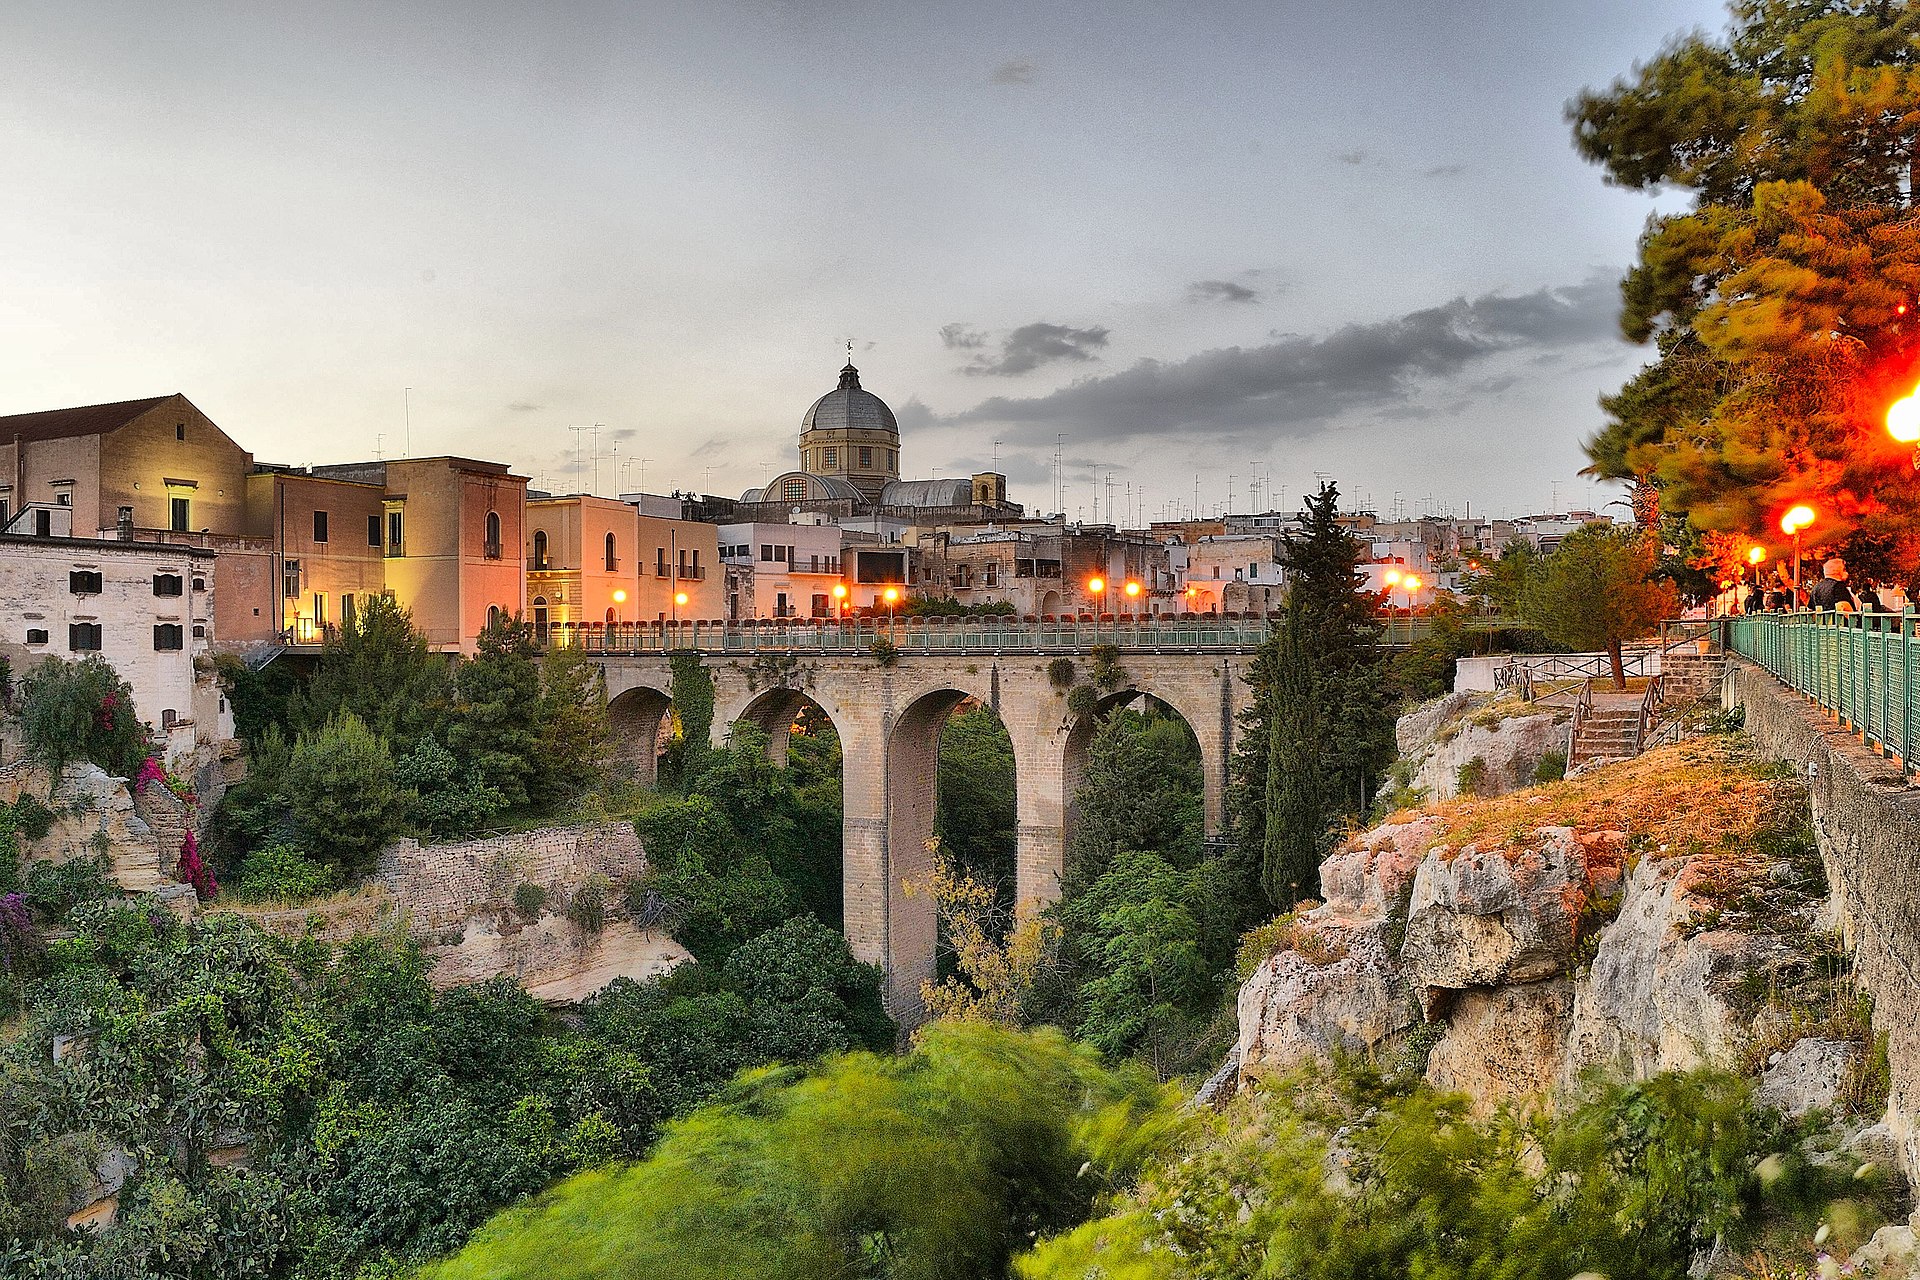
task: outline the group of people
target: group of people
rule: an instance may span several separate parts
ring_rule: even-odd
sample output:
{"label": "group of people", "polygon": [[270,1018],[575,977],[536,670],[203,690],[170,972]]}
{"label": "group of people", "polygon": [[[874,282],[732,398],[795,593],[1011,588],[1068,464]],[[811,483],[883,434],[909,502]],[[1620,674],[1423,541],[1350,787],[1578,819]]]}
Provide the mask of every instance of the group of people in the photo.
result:
{"label": "group of people", "polygon": [[1906,593],[1900,587],[1868,582],[1855,591],[1843,559],[1835,557],[1825,561],[1819,579],[1796,589],[1782,566],[1778,566],[1768,580],[1735,587],[1726,611],[1751,614],[1763,612],[1785,612],[1797,609],[1851,613],[1900,613],[1909,605]]}

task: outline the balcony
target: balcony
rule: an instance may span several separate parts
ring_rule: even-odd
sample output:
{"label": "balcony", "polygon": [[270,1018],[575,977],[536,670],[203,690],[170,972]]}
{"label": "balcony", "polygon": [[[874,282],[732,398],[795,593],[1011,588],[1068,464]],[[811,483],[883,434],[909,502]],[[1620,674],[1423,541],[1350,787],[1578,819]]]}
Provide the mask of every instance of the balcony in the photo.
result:
{"label": "balcony", "polygon": [[699,581],[705,580],[707,576],[706,566],[696,566],[680,565],[675,577],[680,580]]}

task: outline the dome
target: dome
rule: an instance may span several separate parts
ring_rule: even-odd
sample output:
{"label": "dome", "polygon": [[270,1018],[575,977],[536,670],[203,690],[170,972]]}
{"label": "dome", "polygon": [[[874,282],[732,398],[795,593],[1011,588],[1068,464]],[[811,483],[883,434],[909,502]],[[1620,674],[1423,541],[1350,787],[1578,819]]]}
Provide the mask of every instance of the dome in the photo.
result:
{"label": "dome", "polygon": [[765,486],[746,490],[738,501],[742,503],[806,502],[811,501],[840,500],[862,501],[864,496],[859,488],[843,477],[831,475],[820,475],[797,471],[784,473]]}
{"label": "dome", "polygon": [[861,388],[857,369],[850,363],[840,371],[839,386],[816,401],[803,416],[802,431],[879,430],[898,436],[898,426],[893,412],[881,398]]}

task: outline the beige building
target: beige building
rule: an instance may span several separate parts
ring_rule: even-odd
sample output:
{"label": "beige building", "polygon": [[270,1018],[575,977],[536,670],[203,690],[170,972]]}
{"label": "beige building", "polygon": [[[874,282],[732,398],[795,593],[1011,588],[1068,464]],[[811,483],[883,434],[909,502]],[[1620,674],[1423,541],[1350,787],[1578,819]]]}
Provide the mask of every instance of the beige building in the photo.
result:
{"label": "beige building", "polygon": [[527,617],[542,636],[550,626],[643,622],[664,619],[716,619],[725,615],[717,527],[706,523],[644,515],[634,503],[588,495],[531,498],[527,504]]}
{"label": "beige building", "polygon": [[216,636],[215,553],[206,550],[157,543],[85,538],[49,538],[0,534],[0,648],[17,676],[48,657],[77,660],[96,653],[109,662],[133,691],[136,714],[154,729],[170,761],[233,736],[231,715],[212,673],[196,671],[195,659],[208,652]]}
{"label": "beige building", "polygon": [[495,618],[525,614],[526,477],[513,474],[505,464],[446,456],[313,467],[312,477],[380,487],[384,588],[411,612],[415,626],[436,650],[472,653],[479,633]]}
{"label": "beige building", "polygon": [[[878,499],[885,484],[899,478],[899,431],[893,412],[881,398],[861,388],[858,370],[849,362],[840,372],[838,386],[815,402],[803,416],[800,444],[801,472],[808,475],[842,480],[869,501]],[[768,500],[786,500],[789,492],[804,499],[806,486],[790,480],[767,495]]]}
{"label": "beige building", "polygon": [[378,485],[317,477],[291,468],[264,468],[247,477],[248,528],[266,537],[273,549],[275,629],[295,646],[320,645],[338,625],[351,622],[367,598],[385,590],[384,523],[385,491]]}

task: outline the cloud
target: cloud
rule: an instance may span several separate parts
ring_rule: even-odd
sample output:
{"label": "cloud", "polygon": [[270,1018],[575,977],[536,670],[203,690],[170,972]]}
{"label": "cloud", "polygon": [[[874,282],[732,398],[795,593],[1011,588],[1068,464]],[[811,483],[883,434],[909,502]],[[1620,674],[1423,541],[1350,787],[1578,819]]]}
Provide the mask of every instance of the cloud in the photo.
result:
{"label": "cloud", "polygon": [[1452,163],[1430,167],[1422,171],[1422,176],[1435,179],[1459,176],[1467,172],[1467,165],[1458,163]]}
{"label": "cloud", "polygon": [[1024,58],[1010,60],[996,68],[991,75],[991,83],[1003,85],[1023,85],[1031,83],[1035,75],[1035,65],[1030,61]]}
{"label": "cloud", "polygon": [[520,413],[540,411],[544,406],[524,401],[516,401],[508,404],[505,408],[511,412]]}
{"label": "cloud", "polygon": [[1241,303],[1256,302],[1259,295],[1255,290],[1233,282],[1224,280],[1206,280],[1192,283],[1188,287],[1187,295],[1190,302],[1212,302]]}
{"label": "cloud", "polygon": [[1026,397],[995,396],[947,419],[950,423],[1002,423],[1010,442],[1045,443],[1060,435],[1077,440],[1112,442],[1148,437],[1312,436],[1348,413],[1423,416],[1422,394],[1505,353],[1542,353],[1618,340],[1616,273],[1601,270],[1576,285],[1464,298],[1376,322],[1351,324],[1321,335],[1286,335],[1261,346],[1215,349],[1172,361],[1142,359],[1127,369],[1083,379],[1045,395]]}
{"label": "cloud", "polygon": [[1367,162],[1371,155],[1363,149],[1354,149],[1347,151],[1335,153],[1333,158],[1339,162],[1351,166],[1358,166]]}
{"label": "cloud", "polygon": [[1079,328],[1037,321],[1012,330],[1002,341],[1000,354],[996,356],[980,355],[963,367],[965,373],[998,376],[1016,376],[1056,361],[1086,362],[1097,358],[1094,352],[1108,344],[1109,329],[1103,327]]}
{"label": "cloud", "polygon": [[951,350],[956,349],[970,350],[983,347],[987,340],[987,334],[963,323],[956,322],[942,326],[939,332],[944,347]]}

